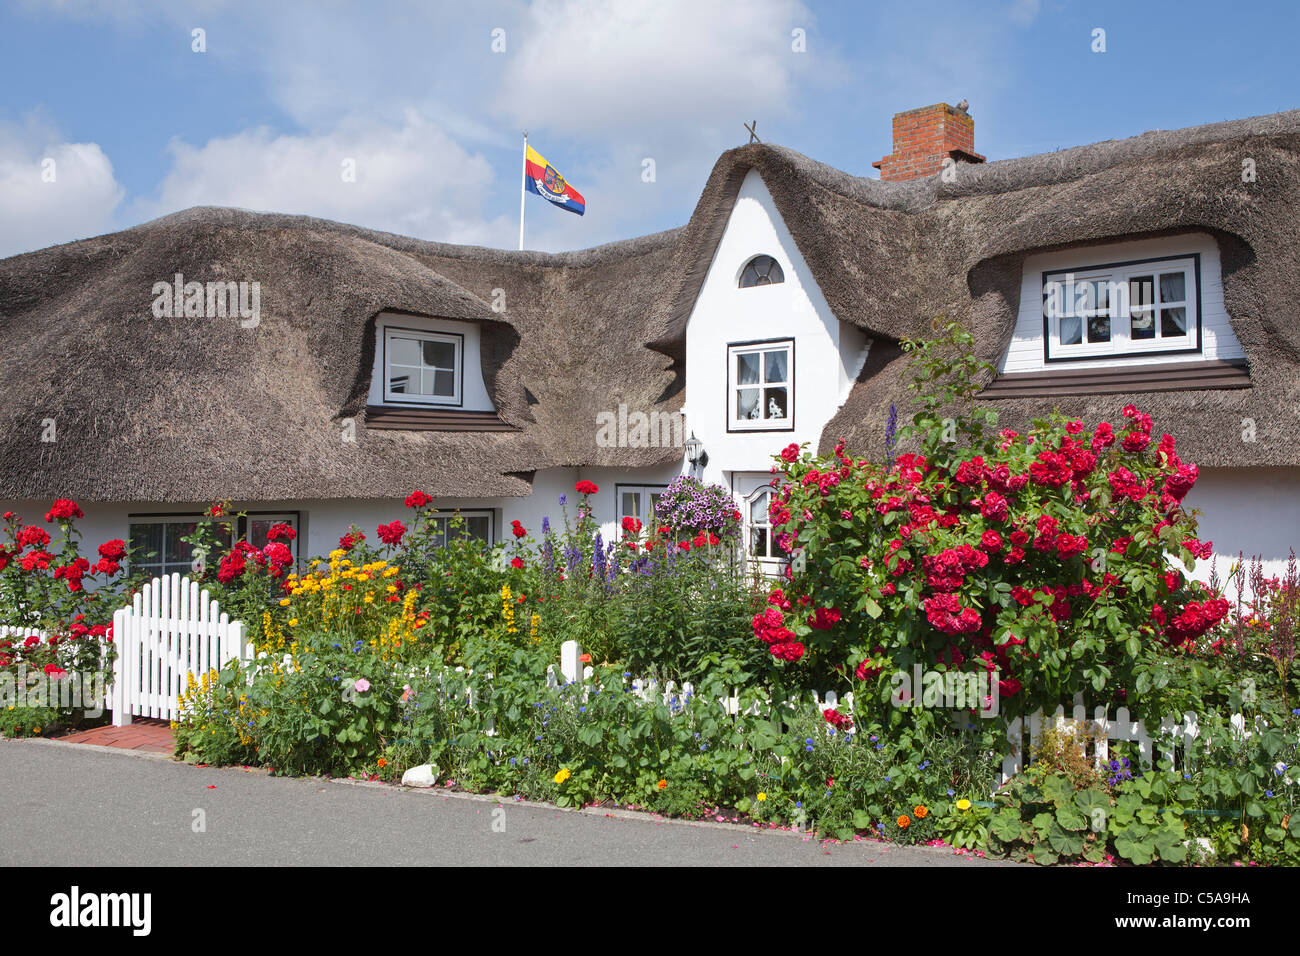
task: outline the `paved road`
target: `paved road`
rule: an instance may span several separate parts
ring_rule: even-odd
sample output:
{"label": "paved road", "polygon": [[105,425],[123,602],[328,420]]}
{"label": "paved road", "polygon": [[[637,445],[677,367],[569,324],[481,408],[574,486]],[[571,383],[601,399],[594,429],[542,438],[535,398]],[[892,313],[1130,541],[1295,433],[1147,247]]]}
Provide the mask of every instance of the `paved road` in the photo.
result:
{"label": "paved road", "polygon": [[[653,865],[989,866],[994,864],[941,849],[892,847],[877,843],[824,844],[797,834],[713,823],[695,824],[664,821],[640,813],[610,817],[599,811],[572,812],[535,804],[507,803],[499,812],[494,799],[317,779],[278,778],[237,768],[197,768],[150,755],[37,740],[0,742],[0,865],[46,866],[379,865]],[[195,810],[202,810],[207,832],[194,833]],[[504,821],[504,832],[494,832],[493,819]]]}

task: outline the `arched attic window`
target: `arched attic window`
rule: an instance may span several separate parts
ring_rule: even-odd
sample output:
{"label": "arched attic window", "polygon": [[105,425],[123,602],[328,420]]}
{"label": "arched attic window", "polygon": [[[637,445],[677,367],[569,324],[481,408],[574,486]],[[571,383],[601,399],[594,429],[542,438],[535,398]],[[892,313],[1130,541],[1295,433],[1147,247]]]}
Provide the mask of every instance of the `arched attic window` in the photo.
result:
{"label": "arched attic window", "polygon": [[772,257],[768,255],[758,255],[751,259],[745,266],[740,275],[739,288],[747,288],[782,283],[784,279],[783,271],[779,263]]}

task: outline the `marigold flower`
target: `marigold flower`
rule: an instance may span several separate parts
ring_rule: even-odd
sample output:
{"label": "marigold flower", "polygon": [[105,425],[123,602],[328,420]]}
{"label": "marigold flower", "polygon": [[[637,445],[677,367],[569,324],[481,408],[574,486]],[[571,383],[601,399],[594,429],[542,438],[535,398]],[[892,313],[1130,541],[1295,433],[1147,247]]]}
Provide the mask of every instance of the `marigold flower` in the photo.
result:
{"label": "marigold flower", "polygon": [[571,777],[571,772],[566,768],[561,768],[561,770],[556,773],[553,779],[556,784],[562,784]]}
{"label": "marigold flower", "polygon": [[380,757],[377,761],[377,766],[381,768],[386,767],[388,762],[384,757]]}
{"label": "marigold flower", "polygon": [[667,779],[660,779],[656,785],[658,789],[662,790],[667,787]]}
{"label": "marigold flower", "polygon": [[897,824],[900,828],[905,829],[910,826],[910,821],[909,817],[905,815],[902,815],[897,818]]}
{"label": "marigold flower", "polygon": [[970,800],[964,798],[957,801],[955,805],[958,810],[963,812],[967,811],[971,808],[972,804]]}
{"label": "marigold flower", "polygon": [[928,809],[923,805],[918,805],[914,807],[914,814],[919,819],[924,819],[928,814]]}
{"label": "marigold flower", "polygon": [[759,792],[755,798],[760,802],[764,802],[767,798],[766,792]]}

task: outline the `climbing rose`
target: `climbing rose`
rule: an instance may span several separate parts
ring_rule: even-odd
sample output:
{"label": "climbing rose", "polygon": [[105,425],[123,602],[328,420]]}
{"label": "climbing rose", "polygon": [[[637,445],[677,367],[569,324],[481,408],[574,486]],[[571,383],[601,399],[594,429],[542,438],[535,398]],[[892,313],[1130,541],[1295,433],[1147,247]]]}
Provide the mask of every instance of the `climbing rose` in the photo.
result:
{"label": "climbing rose", "polygon": [[28,546],[42,548],[50,542],[49,534],[37,526],[28,526],[19,531],[15,538],[15,542],[20,548]]}
{"label": "climbing rose", "polygon": [[583,495],[596,494],[598,491],[598,486],[590,481],[584,480],[576,483],[575,488],[576,492]]}
{"label": "climbing rose", "polygon": [[431,497],[418,489],[406,498],[405,503],[408,508],[421,508],[428,504],[432,501]]}
{"label": "climbing rose", "polygon": [[512,534],[517,538],[521,538],[526,536],[528,532],[522,525],[520,521],[514,520],[512,523]]}
{"label": "climbing rose", "polygon": [[342,536],[339,541],[339,548],[346,551],[358,544],[365,539],[364,533],[359,531],[351,531]]}
{"label": "climbing rose", "polygon": [[781,453],[781,458],[787,462],[793,462],[799,459],[800,449],[798,443],[792,443],[784,448]]}

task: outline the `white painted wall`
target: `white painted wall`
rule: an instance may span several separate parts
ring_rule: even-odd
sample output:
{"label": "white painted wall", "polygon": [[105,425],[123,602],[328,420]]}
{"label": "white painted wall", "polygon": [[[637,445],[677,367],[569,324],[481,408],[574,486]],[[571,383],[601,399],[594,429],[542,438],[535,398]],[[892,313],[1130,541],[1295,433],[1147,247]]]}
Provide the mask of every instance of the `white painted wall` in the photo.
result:
{"label": "white painted wall", "polygon": [[[845,400],[863,361],[869,341],[861,331],[842,322],[832,314],[759,174],[752,170],[745,178],[686,328],[686,413],[688,429],[702,442],[709,459],[701,478],[729,486],[731,472],[767,472],[773,455],[792,442],[816,444],[826,423]],[[728,344],[783,338],[794,338],[793,430],[761,432],[728,432]],[[784,283],[745,289],[738,288],[739,274],[751,258],[762,253],[776,258],[784,273]]]}
{"label": "white painted wall", "polygon": [[[1300,468],[1201,468],[1197,482],[1185,500],[1186,507],[1200,509],[1203,513],[1199,519],[1199,538],[1213,542],[1217,575],[1223,580],[1241,552],[1247,557],[1262,555],[1266,576],[1282,575],[1285,571],[1290,549],[1295,548],[1300,555]],[[1198,561],[1196,575],[1201,580],[1209,579],[1210,561]]]}
{"label": "white painted wall", "polygon": [[[1017,322],[1011,342],[998,367],[1001,373],[1139,366],[1215,359],[1226,360],[1244,358],[1245,354],[1231,327],[1224,303],[1218,244],[1205,232],[1186,235],[1079,248],[1031,256],[1025,260]],[[1082,269],[1100,264],[1195,253],[1201,254],[1201,310],[1202,352],[1198,354],[1154,354],[1127,358],[1103,358],[1045,363],[1043,355],[1043,323],[1042,272],[1070,268]]]}
{"label": "white painted wall", "polygon": [[[455,333],[464,336],[463,359],[462,404],[457,406],[430,405],[435,408],[452,408],[470,411],[495,411],[484,381],[481,358],[481,331],[478,323],[429,318],[384,312],[376,318],[376,345],[368,398],[368,405],[385,405],[383,357],[384,331],[389,326],[423,331]],[[411,407],[409,403],[403,403],[403,407]]]}

